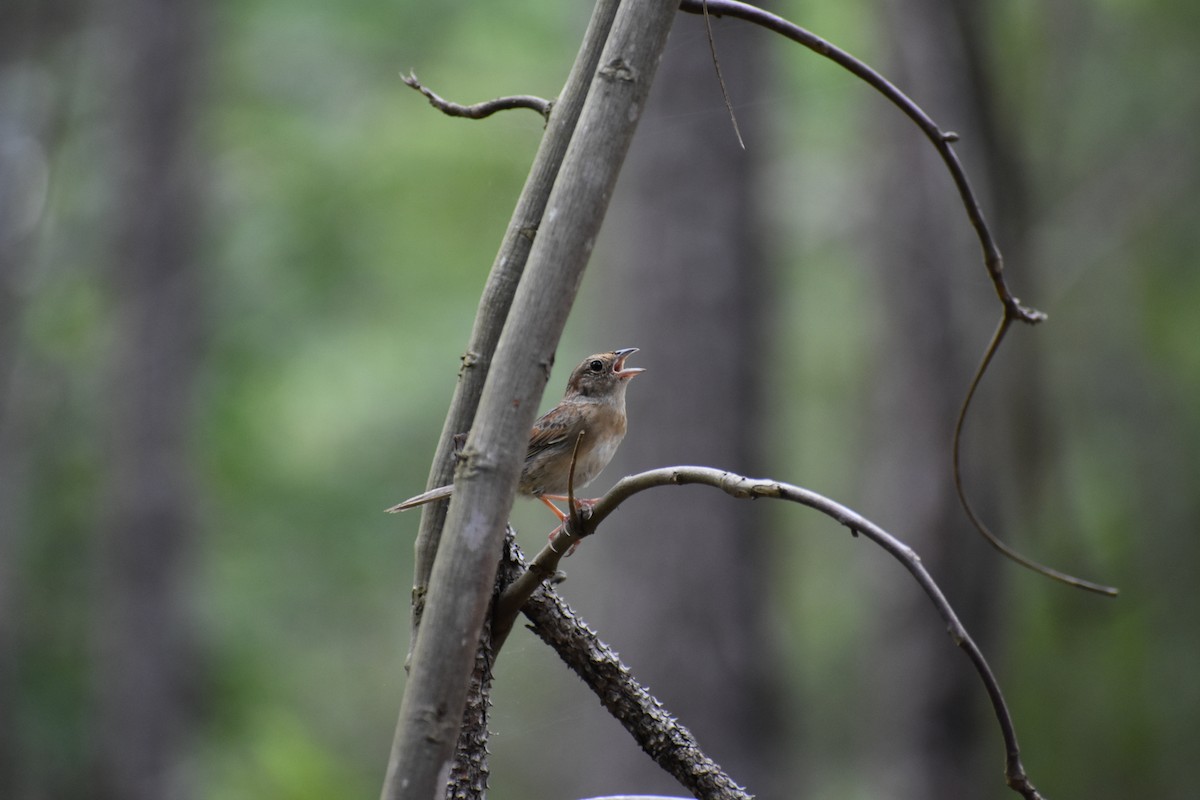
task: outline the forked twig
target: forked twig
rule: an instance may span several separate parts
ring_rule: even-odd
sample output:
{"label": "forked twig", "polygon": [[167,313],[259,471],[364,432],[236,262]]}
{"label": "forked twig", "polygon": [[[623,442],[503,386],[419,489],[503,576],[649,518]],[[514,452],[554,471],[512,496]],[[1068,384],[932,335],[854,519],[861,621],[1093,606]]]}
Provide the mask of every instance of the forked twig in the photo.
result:
{"label": "forked twig", "polygon": [[482,119],[500,111],[524,108],[534,110],[548,121],[553,105],[552,101],[532,95],[520,95],[503,97],[471,105],[463,105],[446,100],[421,84],[413,72],[401,76],[404,83],[424,95],[435,108],[450,116],[461,117],[472,119]]}
{"label": "forked twig", "polygon": [[[637,493],[660,486],[697,484],[712,486],[740,499],[772,498],[798,503],[831,517],[854,533],[859,533],[874,542],[899,561],[917,581],[945,622],[951,639],[967,656],[984,686],[1000,728],[1006,751],[1005,777],[1007,785],[1028,800],[1040,800],[1041,796],[1028,778],[1021,762],[1015,728],[1000,687],[988,663],[919,557],[910,547],[855,511],[807,489],[772,480],[753,479],[733,473],[706,467],[683,466],[657,469],[624,478],[594,504],[590,515],[582,521],[581,538],[590,535],[624,501]],[[528,571],[518,577],[502,593],[494,626],[511,628],[512,620],[499,619],[500,612],[516,614],[540,586],[545,575],[554,573],[561,555],[555,551],[556,542],[551,542],[538,554]]]}

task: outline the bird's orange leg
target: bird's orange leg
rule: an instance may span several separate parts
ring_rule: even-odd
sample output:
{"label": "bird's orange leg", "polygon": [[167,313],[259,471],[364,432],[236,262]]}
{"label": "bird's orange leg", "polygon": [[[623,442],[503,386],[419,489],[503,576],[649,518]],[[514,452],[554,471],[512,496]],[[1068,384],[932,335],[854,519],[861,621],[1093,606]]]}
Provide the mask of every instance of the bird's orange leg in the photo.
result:
{"label": "bird's orange leg", "polygon": [[[599,498],[588,499],[580,498],[575,498],[575,504],[578,509],[583,510],[591,510],[599,500]],[[550,500],[555,500],[565,502],[570,499],[564,495],[541,495],[538,497],[548,504]],[[557,512],[557,507],[554,507]]]}
{"label": "bird's orange leg", "polygon": [[558,496],[537,495],[537,497],[554,513],[561,523],[567,518],[567,514],[560,510],[550,499],[565,499]]}

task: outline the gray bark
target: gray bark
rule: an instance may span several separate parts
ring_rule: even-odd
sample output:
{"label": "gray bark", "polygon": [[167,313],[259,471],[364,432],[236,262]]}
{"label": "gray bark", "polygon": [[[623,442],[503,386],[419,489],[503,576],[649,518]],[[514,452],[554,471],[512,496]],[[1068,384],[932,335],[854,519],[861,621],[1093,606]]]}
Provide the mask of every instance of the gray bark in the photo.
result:
{"label": "gray bark", "polygon": [[[454,468],[453,449],[454,437],[470,429],[497,344],[568,145],[575,130],[589,88],[619,4],[618,0],[600,0],[596,5],[577,60],[559,97],[555,100],[553,112],[532,167],[492,267],[480,301],[459,379],[443,428],[427,487],[431,489],[451,482]],[[423,611],[424,597],[445,520],[446,503],[433,503],[424,510],[415,552],[413,626],[415,634]]]}
{"label": "gray bark", "polygon": [[646,99],[676,9],[669,4],[649,3],[623,6],[618,13],[575,133],[565,156],[502,335],[467,444],[430,583],[426,607],[417,635],[382,797],[426,800],[439,794],[452,754],[466,697],[466,685],[497,568],[504,531],[530,429],[561,332],[598,233],[615,181]]}

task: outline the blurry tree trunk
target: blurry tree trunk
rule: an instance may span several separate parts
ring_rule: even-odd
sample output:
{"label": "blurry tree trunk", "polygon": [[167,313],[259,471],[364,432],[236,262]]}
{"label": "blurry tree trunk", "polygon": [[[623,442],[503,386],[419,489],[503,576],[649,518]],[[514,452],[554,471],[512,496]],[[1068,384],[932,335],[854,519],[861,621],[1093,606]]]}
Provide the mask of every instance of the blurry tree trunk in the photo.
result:
{"label": "blurry tree trunk", "polygon": [[[32,131],[22,130],[27,121],[14,102],[0,96],[0,120],[12,120],[0,129],[0,797],[16,797],[18,789],[20,750],[17,734],[17,665],[18,631],[17,608],[20,551],[23,543],[24,478],[28,439],[14,422],[18,412],[10,390],[14,378],[20,315],[19,284],[25,273],[25,261],[31,239],[23,212],[28,203],[28,164],[35,154],[21,152],[37,146]],[[14,75],[17,83],[31,65],[22,62],[30,56],[20,45],[34,51],[35,13],[13,15],[12,25],[0,32],[0,75]]]}
{"label": "blurry tree trunk", "polygon": [[[748,26],[714,20],[716,47],[748,150],[741,150],[723,104],[701,18],[683,15],[675,23],[659,76],[614,203],[606,252],[600,316],[591,323],[596,348],[639,346],[637,364],[649,368],[629,392],[630,430],[604,483],[631,471],[673,464],[712,465],[754,474],[760,472],[763,317],[768,301],[756,177],[770,143],[761,116],[767,35]],[[682,488],[635,499],[610,521],[587,557],[607,562],[588,570],[594,597],[580,603],[606,639],[734,779],[769,797],[768,778],[777,735],[772,686],[774,660],[768,638],[764,551],[758,506],[747,506],[704,488]],[[595,724],[582,750],[603,756],[571,764],[578,791],[675,789],[672,781],[627,741],[616,725]]]}
{"label": "blurry tree trunk", "polygon": [[[881,108],[878,141],[882,171],[871,227],[882,311],[873,393],[876,398],[866,481],[871,493],[865,508],[885,513],[884,521],[918,551],[985,652],[990,652],[1002,593],[996,575],[1007,565],[971,529],[954,496],[949,448],[957,409],[999,311],[978,267],[978,249],[943,164],[921,136],[889,108]],[[928,613],[928,602],[890,563],[881,567],[879,595],[891,598],[875,617],[879,633],[866,639],[864,657],[875,661],[873,694],[862,724],[873,733],[870,776],[873,794],[899,799],[954,800],[976,794],[979,774],[991,774],[980,761],[980,727],[986,723],[976,680]],[[886,72],[944,127],[962,134],[960,151],[984,201],[986,215],[996,221],[996,166],[1004,160],[989,124],[988,99],[975,46],[965,35],[953,0],[887,0],[882,6],[886,42],[893,50]],[[963,466],[970,496],[987,520],[996,517],[998,484],[1010,466],[1003,457],[1003,426],[985,397],[980,399],[968,424]],[[1011,240],[1000,225],[1001,248]]]}
{"label": "blurry tree trunk", "polygon": [[51,177],[49,151],[67,113],[67,103],[48,89],[46,76],[59,77],[62,41],[77,30],[82,4],[73,0],[19,0],[0,11],[0,274],[0,797],[17,799],[54,793],[54,787],[78,784],[79,774],[46,776],[45,760],[22,730],[31,706],[26,689],[30,672],[21,669],[35,622],[28,612],[30,579],[25,568],[31,541],[32,474],[38,446],[46,446],[40,425],[61,424],[31,386],[28,354],[21,337],[38,236],[45,217]]}
{"label": "blurry tree trunk", "polygon": [[200,289],[199,262],[200,176],[192,145],[201,61],[201,4],[186,1],[126,0],[112,7],[116,85],[112,98],[117,134],[115,141],[119,205],[114,211],[115,246],[111,276],[116,313],[108,413],[110,458],[100,553],[100,608],[94,633],[98,646],[96,738],[97,797],[130,800],[187,797],[182,779],[188,747],[197,722],[198,651],[190,595],[197,535],[189,445],[193,382],[199,361]]}

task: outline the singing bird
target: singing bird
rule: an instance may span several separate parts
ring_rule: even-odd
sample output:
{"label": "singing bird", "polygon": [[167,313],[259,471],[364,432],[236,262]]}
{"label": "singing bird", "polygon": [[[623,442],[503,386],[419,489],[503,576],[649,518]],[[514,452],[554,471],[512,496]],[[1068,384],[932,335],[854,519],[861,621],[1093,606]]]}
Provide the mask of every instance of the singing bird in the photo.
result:
{"label": "singing bird", "polygon": [[[625,435],[627,426],[625,395],[630,380],[645,369],[625,367],[625,360],[639,348],[626,348],[587,357],[572,371],[563,399],[533,424],[518,487],[519,493],[541,499],[562,521],[566,516],[551,500],[566,500],[572,457],[580,432],[584,434],[575,457],[575,486],[580,489],[595,479],[611,460]],[[448,485],[430,490],[387,509],[392,514],[450,496],[454,486]]]}

